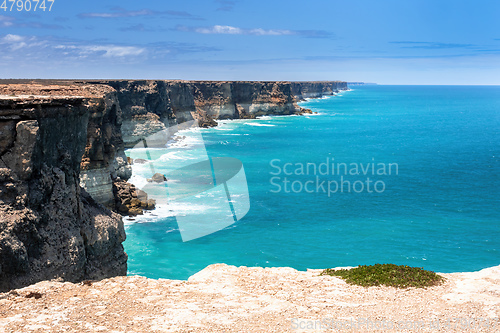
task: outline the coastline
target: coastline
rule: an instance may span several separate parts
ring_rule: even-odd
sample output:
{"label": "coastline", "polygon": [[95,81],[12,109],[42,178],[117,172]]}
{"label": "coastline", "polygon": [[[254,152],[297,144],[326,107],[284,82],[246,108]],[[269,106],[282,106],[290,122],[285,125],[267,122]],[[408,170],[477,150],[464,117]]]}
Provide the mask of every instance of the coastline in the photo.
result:
{"label": "coastline", "polygon": [[127,274],[127,258],[122,245],[126,237],[121,216],[114,212],[137,214],[152,207],[151,202],[138,199],[136,190],[125,182],[130,176],[131,170],[124,151],[152,133],[182,122],[197,120],[204,126],[212,126],[213,119],[246,118],[270,113],[293,114],[301,111],[296,102],[296,94],[329,94],[346,86],[346,82],[337,81],[306,82],[143,80],[0,80],[0,105],[2,116],[0,127],[1,187],[0,223],[3,244],[0,260],[0,290],[7,290],[54,278],[75,282],[87,279],[96,279]]}
{"label": "coastline", "polygon": [[[272,120],[273,118],[288,117],[303,117],[318,116],[322,113],[312,111],[314,113],[291,114],[281,115],[273,114],[261,115],[254,118],[230,119],[214,120],[217,124],[216,126],[206,127],[193,127],[181,129],[175,132],[172,139],[167,144],[165,151],[166,151],[174,145],[179,146],[184,145],[187,138],[184,134],[189,133],[201,133],[213,130],[218,130],[231,132],[233,130],[224,128],[224,124],[240,123],[252,126],[265,126],[274,127],[275,125],[260,124],[258,120]],[[168,203],[165,205],[157,204],[155,210],[144,211],[144,215],[130,216],[122,216],[126,231],[128,225],[135,223],[153,223],[160,219],[170,217],[174,217],[179,213],[169,208]],[[296,103],[300,108],[303,103],[313,100],[330,99],[330,98],[341,97],[340,92],[329,95],[325,95],[321,97],[308,97]],[[140,183],[134,183],[133,180],[134,175],[132,170],[132,177],[127,181],[139,188],[142,184],[146,184],[144,181]],[[128,158],[136,148],[132,148],[134,147],[125,149],[125,153]],[[342,92],[352,91],[353,90],[348,88]],[[167,231],[170,232],[175,231],[179,229],[174,229]],[[161,211],[163,215],[157,213]],[[132,166],[133,171],[134,166]]]}

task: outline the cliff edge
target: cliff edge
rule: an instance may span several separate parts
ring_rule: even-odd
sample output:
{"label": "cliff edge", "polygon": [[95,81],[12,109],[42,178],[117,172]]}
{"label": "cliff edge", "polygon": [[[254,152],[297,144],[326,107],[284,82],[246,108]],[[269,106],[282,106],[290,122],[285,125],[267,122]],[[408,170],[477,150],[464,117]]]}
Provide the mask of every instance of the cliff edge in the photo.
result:
{"label": "cliff edge", "polygon": [[445,284],[428,288],[397,289],[392,287],[365,287],[350,285],[340,278],[331,276],[319,276],[321,270],[296,271],[290,268],[248,268],[219,264],[209,266],[186,281],[149,279],[137,276],[119,277],[79,284],[52,282],[44,282],[6,294],[0,294],[0,328],[8,332],[48,331],[53,332],[288,332],[384,332],[499,332],[500,296],[498,290],[500,279],[500,266],[494,267],[471,273],[442,274],[446,280]]}
{"label": "cliff edge", "polygon": [[126,257],[121,243],[126,239],[123,224],[119,215],[110,211],[97,202],[80,187],[80,166],[87,142],[89,120],[92,114],[99,112],[102,96],[112,90],[102,86],[85,88],[70,86],[33,85],[20,87],[10,86],[8,92],[0,86],[0,285],[0,291],[24,286],[43,280],[58,279],[75,282],[87,279],[96,279],[127,274]]}

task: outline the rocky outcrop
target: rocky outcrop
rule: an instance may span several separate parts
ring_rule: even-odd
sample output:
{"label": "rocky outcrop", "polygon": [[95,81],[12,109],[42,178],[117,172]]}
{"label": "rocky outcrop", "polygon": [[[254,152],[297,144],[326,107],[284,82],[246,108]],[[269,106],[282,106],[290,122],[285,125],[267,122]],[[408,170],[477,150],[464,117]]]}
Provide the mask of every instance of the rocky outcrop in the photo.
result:
{"label": "rocky outcrop", "polygon": [[120,179],[113,182],[113,190],[115,201],[115,210],[124,215],[134,216],[143,214],[143,210],[154,210],[156,203],[154,199],[148,199],[148,195],[143,191],[138,189],[132,184]]}
{"label": "rocky outcrop", "polygon": [[[38,281],[57,278],[67,281],[80,281],[84,279],[97,279],[126,274],[126,256],[121,243],[126,239],[121,217],[102,206],[80,187],[80,167],[87,140],[89,119],[92,113],[97,112],[95,93],[102,94],[112,90],[104,87],[93,87],[89,90],[71,86],[55,88],[44,85],[39,89],[33,88],[19,97],[12,86],[9,95],[0,98],[0,288],[4,290],[27,285]],[[71,93],[75,97],[60,97]]]}
{"label": "rocky outcrop", "polygon": [[159,173],[155,173],[150,179],[147,179],[148,182],[153,183],[162,183],[167,181],[167,179],[165,175]]}

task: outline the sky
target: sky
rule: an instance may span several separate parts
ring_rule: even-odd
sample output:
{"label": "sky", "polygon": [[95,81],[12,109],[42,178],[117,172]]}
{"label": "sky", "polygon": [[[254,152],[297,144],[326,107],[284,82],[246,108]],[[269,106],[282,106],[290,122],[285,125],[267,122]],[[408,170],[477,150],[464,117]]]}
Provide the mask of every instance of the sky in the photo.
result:
{"label": "sky", "polygon": [[127,0],[45,1],[45,9],[33,10],[38,0],[0,1],[0,78],[125,79],[253,80],[334,80],[372,82],[380,84],[500,84],[500,1],[492,0],[463,1],[459,0],[378,0],[306,0],[185,0],[181,1]]}

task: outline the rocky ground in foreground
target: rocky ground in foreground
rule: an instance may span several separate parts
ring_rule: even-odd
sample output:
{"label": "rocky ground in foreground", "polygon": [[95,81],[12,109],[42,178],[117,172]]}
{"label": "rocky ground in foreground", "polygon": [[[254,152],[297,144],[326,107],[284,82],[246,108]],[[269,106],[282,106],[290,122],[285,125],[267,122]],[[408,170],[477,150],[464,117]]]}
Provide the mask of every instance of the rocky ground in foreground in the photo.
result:
{"label": "rocky ground in foreground", "polygon": [[0,295],[0,332],[251,332],[382,331],[383,325],[390,331],[425,332],[495,332],[500,331],[500,266],[472,273],[443,274],[446,278],[446,284],[426,289],[398,289],[387,287],[361,287],[348,285],[340,278],[329,276],[319,276],[320,270],[299,271],[289,268],[257,268],[237,267],[219,264],[208,267],[185,281],[148,279],[143,277],[118,277],[95,282],[85,282],[78,284],[55,282],[41,282],[31,286]]}

